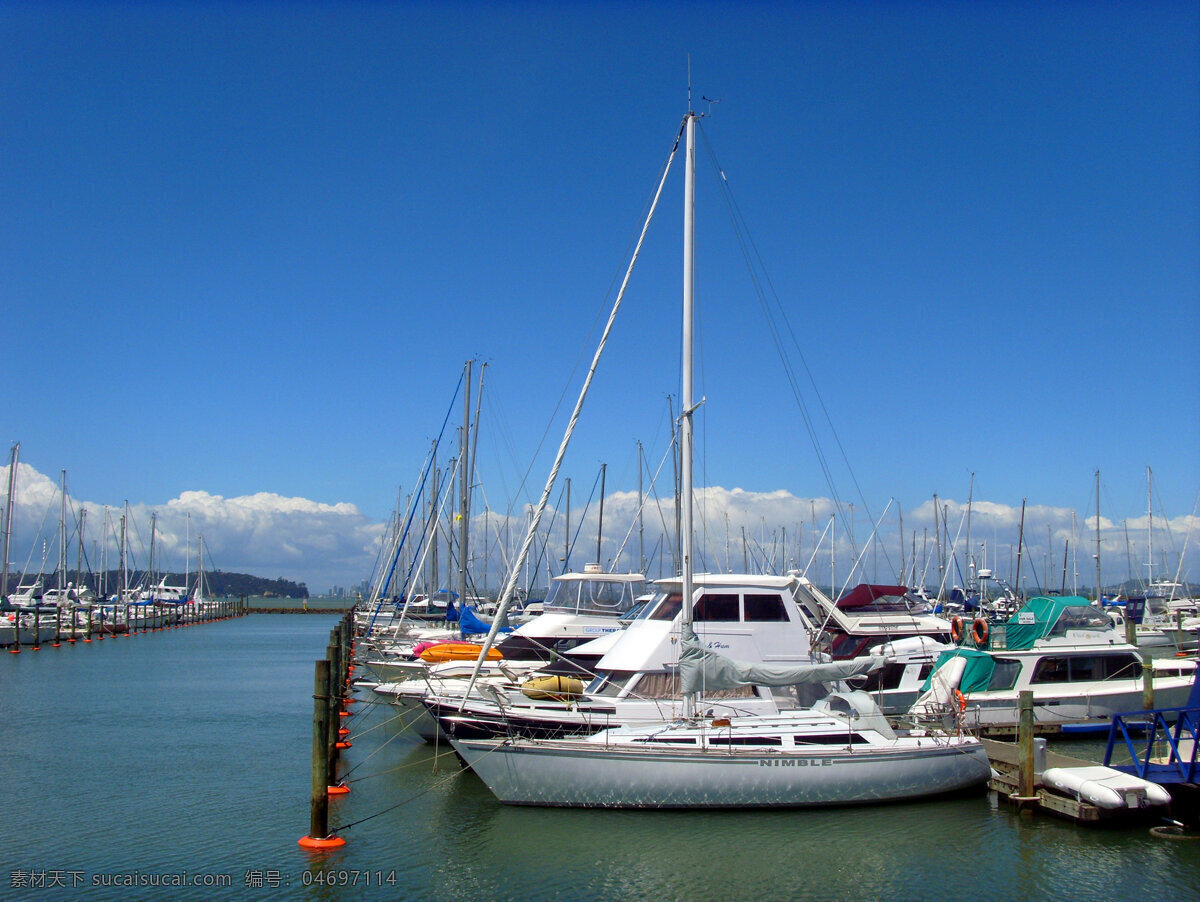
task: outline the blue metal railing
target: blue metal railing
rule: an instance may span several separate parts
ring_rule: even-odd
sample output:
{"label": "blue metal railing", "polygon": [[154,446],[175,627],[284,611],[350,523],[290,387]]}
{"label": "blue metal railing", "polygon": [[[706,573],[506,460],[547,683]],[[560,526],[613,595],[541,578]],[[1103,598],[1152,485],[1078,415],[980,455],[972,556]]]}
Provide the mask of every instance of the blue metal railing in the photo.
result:
{"label": "blue metal railing", "polygon": [[[1197,751],[1200,746],[1200,707],[1190,703],[1188,706],[1123,713],[1114,715],[1110,728],[1104,761],[1105,765],[1155,783],[1197,783]],[[1111,758],[1119,736],[1134,763],[1122,765],[1111,764]],[[1151,760],[1159,743],[1165,743],[1166,748],[1159,748],[1160,759],[1157,763]],[[1131,733],[1143,733],[1144,741],[1135,746]],[[1185,745],[1181,754],[1180,742]]]}

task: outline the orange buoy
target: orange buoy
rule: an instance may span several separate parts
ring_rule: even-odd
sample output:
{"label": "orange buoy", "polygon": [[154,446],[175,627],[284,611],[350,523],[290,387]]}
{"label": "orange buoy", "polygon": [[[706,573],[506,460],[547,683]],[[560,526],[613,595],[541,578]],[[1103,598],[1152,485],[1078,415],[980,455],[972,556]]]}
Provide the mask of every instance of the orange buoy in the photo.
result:
{"label": "orange buoy", "polygon": [[346,749],[352,747],[352,743],[348,741],[339,741],[335,743],[335,747],[339,749]]}
{"label": "orange buoy", "polygon": [[342,784],[331,786],[327,786],[327,793],[330,795],[340,795],[349,794],[351,790],[349,787]]}
{"label": "orange buoy", "polygon": [[973,623],[971,630],[971,636],[976,645],[980,647],[986,645],[989,634],[989,627],[987,622],[981,618],[977,618]]}
{"label": "orange buoy", "polygon": [[335,835],[331,835],[323,838],[315,838],[307,836],[302,837],[298,840],[298,844],[303,848],[311,850],[322,850],[336,848],[346,845],[346,841],[342,838]]}
{"label": "orange buoy", "polygon": [[958,616],[954,616],[951,620],[951,636],[954,642],[958,643],[961,639],[963,634],[963,623],[962,618]]}
{"label": "orange buoy", "polygon": [[339,717],[349,717],[351,716],[350,712],[342,710],[344,711],[338,711]]}
{"label": "orange buoy", "polygon": [[338,735],[343,736],[349,735],[350,731],[348,728],[343,727],[338,729]]}

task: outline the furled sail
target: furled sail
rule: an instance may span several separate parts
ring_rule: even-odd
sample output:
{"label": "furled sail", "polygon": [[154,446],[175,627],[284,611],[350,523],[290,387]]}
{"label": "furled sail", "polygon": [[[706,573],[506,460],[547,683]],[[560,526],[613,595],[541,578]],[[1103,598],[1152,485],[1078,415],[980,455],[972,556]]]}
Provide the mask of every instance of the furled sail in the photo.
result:
{"label": "furled sail", "polygon": [[681,688],[684,693],[710,692],[750,685],[781,686],[835,681],[870,672],[883,666],[886,660],[884,656],[873,656],[829,663],[786,665],[736,661],[704,647],[689,624],[684,624],[680,656]]}

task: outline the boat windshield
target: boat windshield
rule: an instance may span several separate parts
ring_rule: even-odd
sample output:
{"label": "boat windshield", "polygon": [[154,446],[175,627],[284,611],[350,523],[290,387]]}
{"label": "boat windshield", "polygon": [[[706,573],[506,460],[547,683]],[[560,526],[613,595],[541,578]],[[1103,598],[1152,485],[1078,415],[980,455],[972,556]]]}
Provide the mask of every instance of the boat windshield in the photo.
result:
{"label": "boat windshield", "polygon": [[658,602],[649,607],[646,615],[647,619],[673,621],[682,607],[682,594],[678,592],[660,595]]}
{"label": "boat windshield", "polygon": [[644,580],[630,580],[559,578],[553,581],[544,604],[544,610],[562,613],[620,615],[629,610],[644,588]]}
{"label": "boat windshield", "polygon": [[1088,606],[1079,605],[1064,608],[1047,636],[1054,637],[1063,637],[1070,630],[1112,630],[1112,621],[1099,609]]}
{"label": "boat windshield", "polygon": [[619,622],[627,625],[635,620],[644,618],[648,608],[654,599],[654,596],[642,596],[635,600],[634,605],[627,610],[618,618]]}

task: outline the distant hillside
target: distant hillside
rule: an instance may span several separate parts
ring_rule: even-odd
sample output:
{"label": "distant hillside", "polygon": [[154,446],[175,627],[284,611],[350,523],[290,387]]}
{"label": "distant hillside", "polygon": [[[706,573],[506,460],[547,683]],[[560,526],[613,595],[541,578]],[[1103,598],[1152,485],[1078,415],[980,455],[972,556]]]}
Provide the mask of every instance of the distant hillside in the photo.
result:
{"label": "distant hillside", "polygon": [[[219,571],[204,573],[206,592],[214,596],[254,596],[292,598],[300,599],[309,597],[309,590],[304,582],[297,583],[283,578],[270,579],[248,574]],[[109,593],[115,592],[120,582],[120,573],[116,570],[111,570],[106,573],[86,574],[81,582],[93,587],[103,584]],[[155,582],[165,577],[166,584],[170,586],[184,585],[185,575],[181,573],[161,574]],[[58,582],[58,573],[53,573],[43,576],[44,588],[55,588]],[[130,585],[136,585],[144,581],[142,572],[129,574]],[[80,582],[72,571],[67,573],[68,582]],[[188,577],[189,584],[194,584],[196,575],[193,571]]]}

